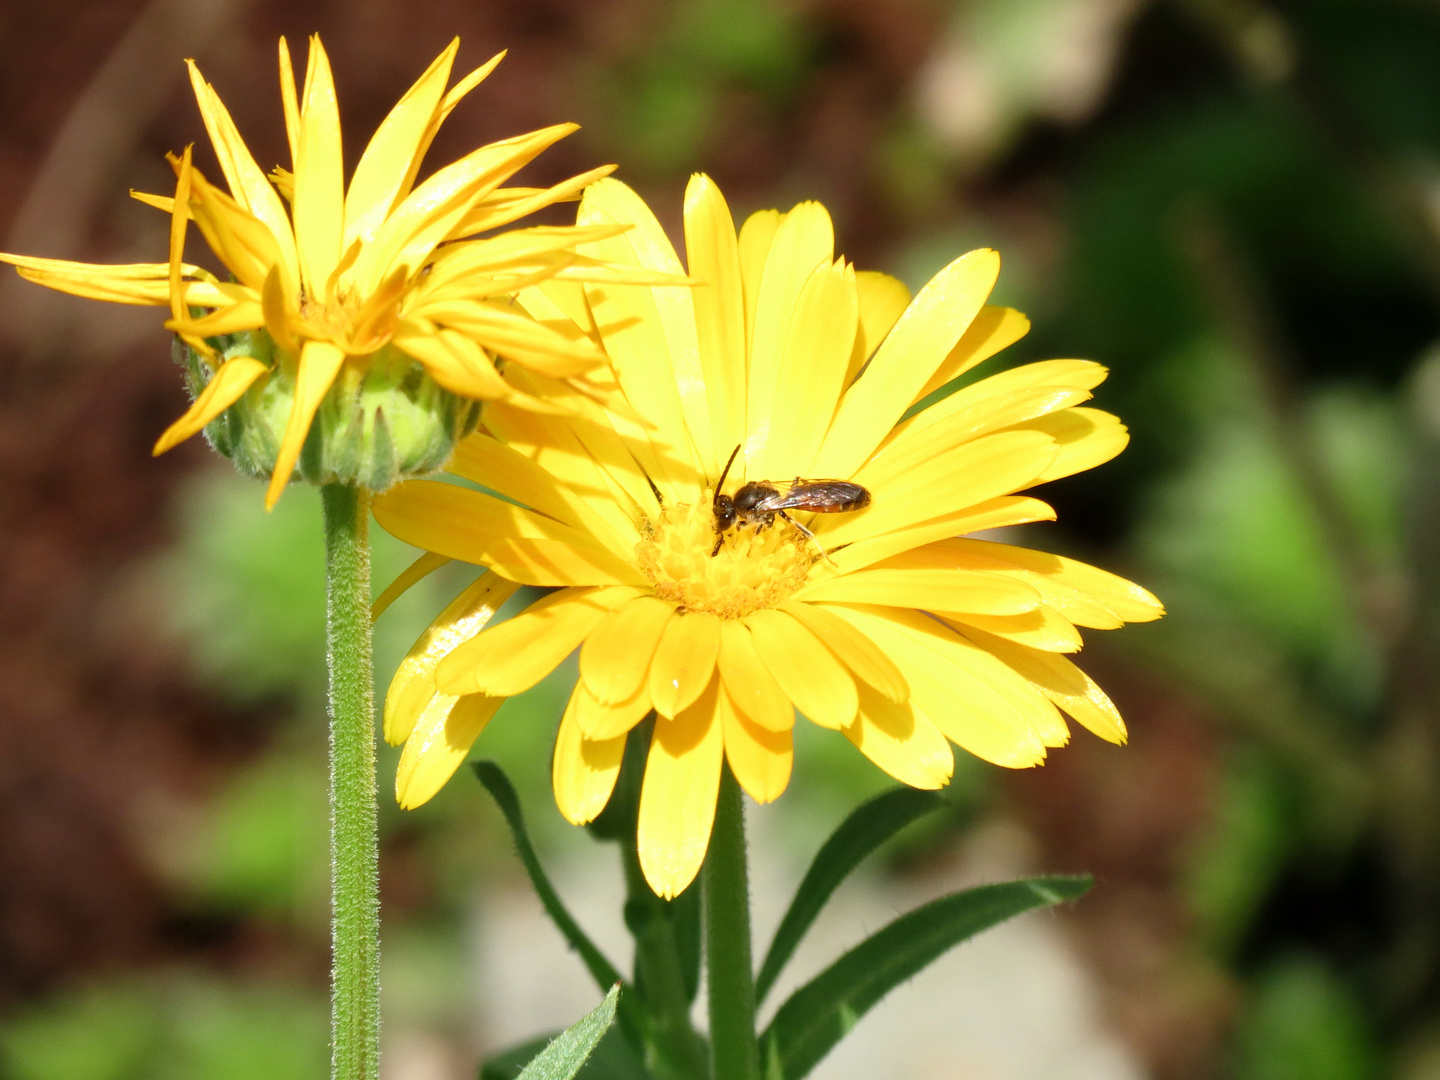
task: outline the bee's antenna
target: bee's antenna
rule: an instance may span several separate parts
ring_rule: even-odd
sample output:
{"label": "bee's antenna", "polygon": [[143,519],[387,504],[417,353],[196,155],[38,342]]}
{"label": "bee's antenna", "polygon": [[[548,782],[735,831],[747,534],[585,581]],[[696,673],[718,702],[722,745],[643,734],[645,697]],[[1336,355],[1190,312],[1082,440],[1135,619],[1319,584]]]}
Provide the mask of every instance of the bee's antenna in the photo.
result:
{"label": "bee's antenna", "polygon": [[715,486],[714,495],[718,496],[722,489],[731,467],[738,454],[741,444],[737,444],[729,458],[721,475]]}

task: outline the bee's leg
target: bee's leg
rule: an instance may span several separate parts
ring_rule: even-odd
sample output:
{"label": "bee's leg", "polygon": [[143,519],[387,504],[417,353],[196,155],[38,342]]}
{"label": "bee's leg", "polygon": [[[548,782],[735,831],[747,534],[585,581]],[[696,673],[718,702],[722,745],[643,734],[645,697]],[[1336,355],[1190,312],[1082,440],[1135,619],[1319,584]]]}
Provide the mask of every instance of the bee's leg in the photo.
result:
{"label": "bee's leg", "polygon": [[814,534],[784,511],[780,509],[779,514],[796,529],[806,536],[814,545],[824,559],[832,565],[836,565]]}
{"label": "bee's leg", "polygon": [[716,541],[711,553],[712,558],[717,556],[724,542],[724,532],[717,528],[716,533]]}

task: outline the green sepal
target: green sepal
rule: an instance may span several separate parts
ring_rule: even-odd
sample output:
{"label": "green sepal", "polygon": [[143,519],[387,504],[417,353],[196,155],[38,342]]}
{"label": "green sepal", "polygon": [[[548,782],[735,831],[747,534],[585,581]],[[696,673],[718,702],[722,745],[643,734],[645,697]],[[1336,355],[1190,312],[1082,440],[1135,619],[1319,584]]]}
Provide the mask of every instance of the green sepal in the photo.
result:
{"label": "green sepal", "polygon": [[797,946],[835,890],[866,857],[918,818],[947,804],[936,792],[900,786],[876,796],[854,810],[829,837],[814,858],[773,938],[756,979],[756,1003],[761,1003]]}
{"label": "green sepal", "polygon": [[1032,909],[1076,899],[1092,886],[1090,876],[1048,876],[985,886],[942,897],[900,917],[860,943],[795,993],[782,1005],[759,1041],[764,1080],[798,1080],[808,1074],[871,1007],[901,982],[909,979],[956,944],[1012,917]]}
{"label": "green sepal", "polygon": [[644,1071],[634,1071],[637,1067],[623,1039],[606,1038],[617,1009],[621,988],[617,983],[597,1007],[575,1024],[554,1036],[530,1041],[487,1061],[480,1070],[480,1080],[606,1080],[644,1080]]}
{"label": "green sepal", "polygon": [[[433,474],[445,466],[458,442],[477,428],[481,403],[447,392],[430,378],[422,364],[390,345],[362,358],[347,359],[316,412],[292,478],[320,485],[336,482],[380,493],[403,479]],[[279,347],[262,328],[207,339],[222,361],[246,355],[267,365],[270,371],[204,429],[208,443],[244,474],[265,480],[271,476],[293,406],[297,360]],[[212,375],[210,364],[177,337],[172,352],[183,369],[192,399],[201,393]]]}

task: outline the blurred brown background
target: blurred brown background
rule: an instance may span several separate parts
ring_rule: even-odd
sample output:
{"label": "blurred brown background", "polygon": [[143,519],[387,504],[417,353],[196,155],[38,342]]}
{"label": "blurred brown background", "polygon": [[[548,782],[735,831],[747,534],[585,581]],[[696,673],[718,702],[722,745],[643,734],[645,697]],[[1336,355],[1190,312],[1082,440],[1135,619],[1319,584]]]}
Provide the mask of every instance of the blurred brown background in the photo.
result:
{"label": "blurred brown background", "polygon": [[[5,250],[102,262],[163,259],[167,220],[125,193],[169,188],[164,153],[195,141],[200,166],[214,169],[180,60],[194,55],[264,167],[284,160],[274,40],[321,33],[337,73],[348,161],[412,79],[457,34],[463,71],[506,47],[507,61],[448,121],[430,155],[433,168],[484,142],[570,118],[584,125],[525,174],[539,184],[613,160],[677,236],[681,193],[691,170],[715,176],[737,214],[818,197],[835,215],[839,250],[914,286],[970,246],[999,246],[1006,261],[999,294],[1036,321],[1009,361],[1082,354],[1114,369],[1098,400],[1132,425],[1131,450],[1098,473],[1055,486],[1062,522],[1025,538],[1133,574],[1168,601],[1170,618],[1087,646],[1084,660],[1124,709],[1134,738],[1122,751],[1080,734],[1043,769],[1015,776],[961,766],[948,822],[896,845],[847,911],[858,920],[985,868],[1091,870],[1100,884],[1076,909],[946,975],[977,992],[1012,968],[1025,976],[1000,995],[1015,1037],[905,1028],[897,1011],[867,1019],[870,1043],[815,1075],[850,1076],[872,1059],[908,1076],[904,1046],[926,1040],[935,1075],[1351,1080],[1440,1077],[1440,804],[1436,722],[1436,448],[1440,427],[1440,131],[1440,6],[1421,0],[659,0],[267,3],[260,0],[65,0],[0,5],[0,228]],[[296,488],[267,519],[256,489],[227,475],[198,439],[155,461],[148,446],[186,403],[159,313],[56,297],[8,276],[0,287],[0,1078],[25,1080],[316,1076],[325,1062],[321,564],[315,500]],[[430,808],[386,817],[387,1074],[412,1080],[471,1076],[477,1056],[556,1018],[507,1013],[492,980],[539,972],[539,998],[582,975],[496,944],[531,917],[498,821],[463,776]],[[777,878],[791,882],[837,815],[882,780],[841,747],[812,737],[770,825]],[[543,780],[562,686],[548,683],[506,712],[476,748],[515,773],[549,854],[582,885],[597,853],[553,814]],[[380,624],[381,680],[454,582],[435,581]],[[406,552],[380,539],[377,579],[404,566]],[[1026,1056],[1027,1030],[1075,1027]]]}

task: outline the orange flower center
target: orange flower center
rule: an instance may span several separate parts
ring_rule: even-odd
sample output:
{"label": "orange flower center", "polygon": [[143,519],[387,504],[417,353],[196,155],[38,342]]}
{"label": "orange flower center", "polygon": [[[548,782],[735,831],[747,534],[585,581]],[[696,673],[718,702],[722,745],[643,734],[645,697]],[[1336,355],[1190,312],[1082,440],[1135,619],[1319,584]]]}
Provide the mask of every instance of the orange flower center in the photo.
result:
{"label": "orange flower center", "polygon": [[707,491],[700,503],[667,505],[656,520],[642,524],[643,538],[636,548],[637,563],[651,581],[655,594],[687,610],[706,611],[727,619],[739,618],[761,609],[778,606],[799,590],[819,555],[811,543],[783,518],[766,528],[754,529],[742,523],[729,530],[715,555],[715,519],[711,504],[711,493]]}

